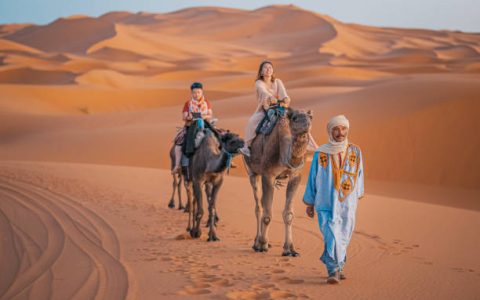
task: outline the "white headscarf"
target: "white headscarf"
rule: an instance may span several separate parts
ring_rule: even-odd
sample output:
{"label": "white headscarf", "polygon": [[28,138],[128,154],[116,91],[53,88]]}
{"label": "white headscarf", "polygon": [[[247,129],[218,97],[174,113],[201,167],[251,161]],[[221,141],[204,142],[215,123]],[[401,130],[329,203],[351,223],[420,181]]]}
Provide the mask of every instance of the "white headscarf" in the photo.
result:
{"label": "white headscarf", "polygon": [[329,143],[321,145],[316,151],[334,155],[339,153],[345,151],[348,146],[348,132],[344,141],[340,142],[336,142],[333,137],[332,131],[334,127],[341,125],[345,126],[345,127],[349,128],[349,122],[347,118],[343,115],[339,115],[334,117],[328,122],[327,126],[327,130],[329,138]]}

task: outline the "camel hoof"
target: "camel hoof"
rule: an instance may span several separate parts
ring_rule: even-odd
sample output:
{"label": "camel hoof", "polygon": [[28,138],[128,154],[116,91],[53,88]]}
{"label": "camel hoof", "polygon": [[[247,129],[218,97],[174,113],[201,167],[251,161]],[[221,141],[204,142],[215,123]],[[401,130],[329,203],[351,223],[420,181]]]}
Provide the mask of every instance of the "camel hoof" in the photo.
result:
{"label": "camel hoof", "polygon": [[267,252],[269,251],[261,248],[260,249],[258,248],[253,249],[256,251],[254,252],[260,253]]}
{"label": "camel hoof", "polygon": [[168,205],[169,208],[174,208],[175,206],[173,202],[174,201],[170,201]]}
{"label": "camel hoof", "polygon": [[214,236],[213,237],[209,237],[207,240],[207,242],[211,242],[220,241],[220,239],[218,237]]}
{"label": "camel hoof", "polygon": [[182,205],[180,205],[178,209],[179,210],[185,210],[186,208]]}
{"label": "camel hoof", "polygon": [[294,251],[290,251],[288,252],[284,252],[283,251],[282,256],[289,257],[297,257],[301,255],[298,252]]}
{"label": "camel hoof", "polygon": [[188,207],[185,207],[184,209],[184,213],[189,213],[190,211]]}
{"label": "camel hoof", "polygon": [[253,245],[252,248],[255,252],[263,252],[261,248],[262,247],[258,247],[255,245]]}
{"label": "camel hoof", "polygon": [[201,231],[197,229],[193,228],[195,229],[191,229],[190,232],[191,237],[195,239],[196,238],[200,238],[201,234]]}

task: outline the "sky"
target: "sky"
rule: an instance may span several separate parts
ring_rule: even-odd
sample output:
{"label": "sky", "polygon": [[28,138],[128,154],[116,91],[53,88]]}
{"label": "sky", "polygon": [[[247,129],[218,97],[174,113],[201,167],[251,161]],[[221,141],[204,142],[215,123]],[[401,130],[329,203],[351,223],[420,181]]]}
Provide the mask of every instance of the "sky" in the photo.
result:
{"label": "sky", "polygon": [[136,12],[141,11],[157,13],[168,12],[195,6],[219,6],[246,9],[253,9],[274,4],[294,4],[305,9],[328,15],[346,23],[355,23],[375,26],[459,30],[469,32],[480,32],[480,0],[339,0],[285,1],[242,0],[232,1],[219,0],[215,1],[163,0],[58,0],[0,0],[0,24],[9,23],[29,23],[46,24],[60,17],[81,14],[92,16],[98,16],[110,11],[125,11]]}

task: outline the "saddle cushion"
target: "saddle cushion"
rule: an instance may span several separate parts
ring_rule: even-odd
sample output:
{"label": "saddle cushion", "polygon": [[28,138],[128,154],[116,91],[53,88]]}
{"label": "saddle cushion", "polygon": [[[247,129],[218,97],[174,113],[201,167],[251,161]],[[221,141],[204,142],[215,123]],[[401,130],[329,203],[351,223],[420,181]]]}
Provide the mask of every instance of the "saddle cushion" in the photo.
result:
{"label": "saddle cushion", "polygon": [[286,110],[284,107],[276,106],[272,108],[269,108],[266,112],[264,117],[257,127],[256,129],[256,133],[259,134],[269,135],[273,130],[279,118],[284,117],[286,114]]}

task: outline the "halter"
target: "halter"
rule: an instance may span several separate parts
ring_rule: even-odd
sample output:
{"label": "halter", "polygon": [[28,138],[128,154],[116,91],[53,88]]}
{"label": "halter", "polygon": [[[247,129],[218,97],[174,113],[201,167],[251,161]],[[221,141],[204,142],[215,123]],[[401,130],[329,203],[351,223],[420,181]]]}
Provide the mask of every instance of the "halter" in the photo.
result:
{"label": "halter", "polygon": [[221,149],[223,153],[225,153],[227,156],[226,169],[227,167],[227,173],[228,175],[231,167],[232,160],[234,156],[235,155],[239,153],[231,153],[225,150],[223,146]]}

